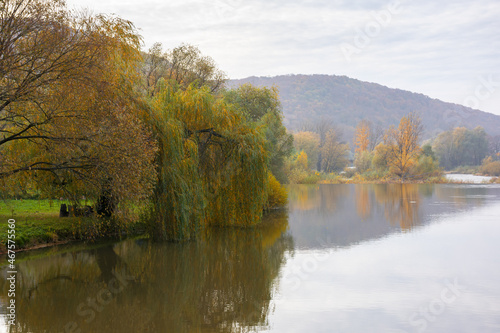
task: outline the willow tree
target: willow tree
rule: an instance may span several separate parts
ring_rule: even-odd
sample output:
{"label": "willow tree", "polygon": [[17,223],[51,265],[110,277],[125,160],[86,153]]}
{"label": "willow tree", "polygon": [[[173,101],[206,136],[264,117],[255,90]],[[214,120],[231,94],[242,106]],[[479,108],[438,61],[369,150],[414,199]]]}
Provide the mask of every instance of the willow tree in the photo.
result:
{"label": "willow tree", "polygon": [[260,220],[268,189],[267,165],[268,161],[265,138],[260,128],[250,127],[242,114],[211,94],[208,87],[197,88],[194,84],[184,90],[179,86],[167,85],[164,80],[159,80],[157,92],[152,101],[152,110],[150,121],[156,132],[159,144],[158,167],[158,184],[155,190],[151,214],[152,235],[157,238],[180,241],[194,238],[205,225],[220,225],[249,226],[257,224]]}
{"label": "willow tree", "polygon": [[277,87],[256,87],[250,84],[243,84],[237,88],[225,91],[224,98],[235,107],[246,117],[247,121],[257,126],[261,126],[264,130],[266,136],[267,146],[269,153],[269,169],[279,182],[283,183],[287,182],[287,176],[285,170],[285,162],[286,158],[290,157],[293,151],[293,135],[291,135],[283,124],[284,117]]}

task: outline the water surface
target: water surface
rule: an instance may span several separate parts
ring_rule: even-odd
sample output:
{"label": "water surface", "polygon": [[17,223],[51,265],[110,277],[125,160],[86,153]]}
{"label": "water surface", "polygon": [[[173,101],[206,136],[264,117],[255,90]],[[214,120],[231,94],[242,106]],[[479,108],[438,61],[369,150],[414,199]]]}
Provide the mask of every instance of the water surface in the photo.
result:
{"label": "water surface", "polygon": [[[494,185],[304,185],[290,186],[290,209],[267,216],[262,226],[251,230],[239,229],[212,230],[204,235],[199,242],[157,244],[138,239],[80,249],[65,248],[61,254],[54,249],[22,255],[18,263],[17,332],[143,332],[240,332],[248,331],[271,332],[500,332],[500,270],[498,263],[500,248],[500,186]],[[5,313],[7,284],[1,280],[1,312]]]}

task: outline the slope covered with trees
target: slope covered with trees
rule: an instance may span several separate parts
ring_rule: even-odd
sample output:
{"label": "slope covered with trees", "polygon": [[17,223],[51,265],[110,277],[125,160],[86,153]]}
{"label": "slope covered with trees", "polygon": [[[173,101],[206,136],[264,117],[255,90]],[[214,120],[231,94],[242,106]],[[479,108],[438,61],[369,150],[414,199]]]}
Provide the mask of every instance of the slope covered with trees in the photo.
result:
{"label": "slope covered with trees", "polygon": [[237,86],[243,83],[249,83],[259,86],[276,86],[279,90],[285,118],[285,125],[291,130],[301,130],[310,123],[322,118],[330,118],[338,125],[342,125],[346,140],[351,140],[356,126],[362,119],[368,119],[374,124],[386,128],[392,125],[397,125],[402,117],[411,112],[417,112],[421,117],[424,130],[423,139],[434,137],[440,133],[458,127],[465,127],[471,129],[481,125],[489,135],[500,135],[500,116],[430,98],[424,95],[396,89],[392,89],[378,84],[365,82],[343,76],[317,75],[287,75],[273,77],[251,77],[239,80],[232,80],[228,83],[233,86]]}

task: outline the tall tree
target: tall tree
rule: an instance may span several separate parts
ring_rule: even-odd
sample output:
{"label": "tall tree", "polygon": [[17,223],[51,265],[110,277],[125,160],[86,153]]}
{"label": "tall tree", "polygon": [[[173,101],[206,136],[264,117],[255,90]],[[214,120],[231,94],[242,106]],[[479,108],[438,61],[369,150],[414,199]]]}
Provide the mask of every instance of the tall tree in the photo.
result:
{"label": "tall tree", "polygon": [[144,81],[146,88],[150,95],[154,93],[154,88],[157,82],[161,78],[176,82],[184,89],[193,84],[197,87],[208,86],[213,94],[222,88],[227,78],[226,74],[218,68],[215,62],[211,57],[202,55],[201,51],[195,46],[187,44],[183,44],[171,50],[163,51],[161,43],[155,43],[145,55],[143,70]]}
{"label": "tall tree", "polygon": [[319,159],[320,142],[319,135],[316,133],[308,131],[303,131],[294,134],[294,145],[297,152],[303,151],[307,154],[308,158],[308,169],[314,169],[317,167],[318,157]]}
{"label": "tall tree", "polygon": [[278,91],[277,87],[256,87],[249,84],[244,84],[235,89],[232,89],[225,92],[224,97],[226,101],[234,106],[244,115],[247,120],[255,126],[261,126],[264,130],[266,136],[267,146],[267,150],[270,154],[269,165],[269,169],[280,183],[287,183],[287,177],[284,169],[285,165],[285,159],[292,154],[293,146],[293,136],[288,132],[283,124],[283,116],[281,104],[279,100]]}
{"label": "tall tree", "polygon": [[463,165],[480,165],[482,161],[488,154],[488,137],[483,128],[481,126],[471,130],[464,127],[458,127],[452,130],[440,133],[433,143],[433,149],[439,159],[441,165],[447,169],[451,169]]}
{"label": "tall tree", "polygon": [[160,150],[158,159],[159,171],[159,180],[154,195],[151,220],[151,235],[156,238],[180,241],[195,238],[205,225],[230,225],[245,226],[254,225],[259,222],[267,195],[268,187],[268,154],[262,128],[255,128],[248,124],[243,114],[226,103],[223,99],[219,99],[212,95],[208,87],[197,88],[192,85],[185,90],[166,84],[160,79],[157,93],[152,101],[153,112],[150,121],[157,134]]}
{"label": "tall tree", "polygon": [[359,122],[356,128],[355,135],[355,141],[354,139],[355,147],[355,152],[357,153],[361,153],[365,151],[369,148],[371,134],[370,125],[367,120],[361,120],[363,121]]}
{"label": "tall tree", "polygon": [[413,167],[417,160],[420,153],[419,139],[423,129],[420,118],[414,113],[411,113],[407,116],[403,117],[400,121],[398,128],[392,127],[386,132],[385,139],[385,143],[389,148],[388,164],[392,172],[403,180],[410,175]]}
{"label": "tall tree", "polygon": [[349,149],[349,145],[345,143],[340,141],[340,137],[339,133],[333,130],[331,130],[326,133],[325,138],[325,142],[321,148],[322,164],[322,169],[326,172],[332,172],[339,171],[343,169],[347,166],[348,162],[347,156]]}
{"label": "tall tree", "polygon": [[101,192],[111,187],[115,199],[143,199],[151,192],[154,181],[154,168],[152,162],[155,150],[155,145],[146,126],[140,120],[144,109],[134,93],[135,75],[140,57],[139,51],[140,39],[132,23],[115,17],[91,16],[67,10],[62,1],[52,0],[7,0],[1,2],[0,19],[0,48],[1,52],[0,73],[0,179],[4,185],[35,183],[50,192],[63,190],[68,194],[83,194],[96,197]]}

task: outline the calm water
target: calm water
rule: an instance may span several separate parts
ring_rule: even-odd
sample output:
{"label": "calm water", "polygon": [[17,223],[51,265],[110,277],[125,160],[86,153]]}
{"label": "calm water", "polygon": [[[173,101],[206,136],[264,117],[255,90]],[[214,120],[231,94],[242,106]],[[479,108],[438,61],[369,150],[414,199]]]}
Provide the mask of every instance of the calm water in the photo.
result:
{"label": "calm water", "polygon": [[[228,229],[208,232],[200,242],[181,244],[152,244],[144,240],[133,240],[92,247],[52,249],[18,256],[17,313],[19,332],[267,332],[500,332],[500,185],[301,185],[291,187],[289,210],[268,215],[263,226],[254,230]],[[1,312],[5,313],[7,283],[1,279]]]}

